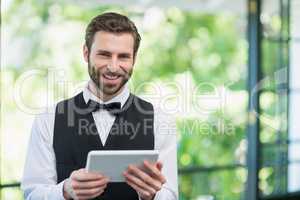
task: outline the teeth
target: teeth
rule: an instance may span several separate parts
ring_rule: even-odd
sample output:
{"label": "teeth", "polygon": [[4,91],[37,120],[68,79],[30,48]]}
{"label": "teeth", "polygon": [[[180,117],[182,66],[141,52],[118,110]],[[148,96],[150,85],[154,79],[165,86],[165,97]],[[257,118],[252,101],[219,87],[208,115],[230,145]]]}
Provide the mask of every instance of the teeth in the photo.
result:
{"label": "teeth", "polygon": [[113,80],[117,79],[119,76],[115,75],[115,76],[108,75],[104,75],[104,77],[108,79]]}

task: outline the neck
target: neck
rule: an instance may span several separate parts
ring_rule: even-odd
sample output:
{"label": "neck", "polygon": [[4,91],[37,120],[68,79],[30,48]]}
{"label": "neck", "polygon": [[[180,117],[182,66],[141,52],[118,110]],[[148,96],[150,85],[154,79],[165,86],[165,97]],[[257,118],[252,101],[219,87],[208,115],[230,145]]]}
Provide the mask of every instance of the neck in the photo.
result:
{"label": "neck", "polygon": [[118,95],[124,90],[124,86],[121,87],[123,88],[121,88],[115,93],[110,95],[106,94],[105,94],[97,87],[93,81],[89,81],[88,85],[88,89],[96,96],[104,102],[108,101]]}

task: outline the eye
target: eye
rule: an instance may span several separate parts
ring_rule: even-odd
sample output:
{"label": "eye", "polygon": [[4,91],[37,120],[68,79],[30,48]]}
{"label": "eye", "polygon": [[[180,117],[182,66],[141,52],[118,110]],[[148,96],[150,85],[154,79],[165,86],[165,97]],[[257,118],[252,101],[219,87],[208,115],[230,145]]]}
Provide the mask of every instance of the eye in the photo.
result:
{"label": "eye", "polygon": [[130,55],[124,54],[122,54],[118,56],[120,57],[118,58],[123,59],[130,59]]}
{"label": "eye", "polygon": [[107,57],[105,58],[110,57],[110,55],[106,53],[99,53],[96,55],[98,55],[102,57]]}

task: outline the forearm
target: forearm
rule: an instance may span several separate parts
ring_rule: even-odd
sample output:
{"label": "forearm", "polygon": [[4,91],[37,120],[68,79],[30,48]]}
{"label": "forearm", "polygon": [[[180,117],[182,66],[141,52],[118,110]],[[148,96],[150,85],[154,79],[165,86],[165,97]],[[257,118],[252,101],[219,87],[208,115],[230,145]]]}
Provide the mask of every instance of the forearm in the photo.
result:
{"label": "forearm", "polygon": [[167,184],[166,186],[163,186],[161,190],[155,195],[154,200],[178,200],[177,192],[172,190],[173,189],[168,188]]}
{"label": "forearm", "polygon": [[[157,193],[153,199],[154,200],[178,200],[178,197],[176,191],[172,191],[172,190],[165,186],[163,186],[161,190],[157,192]],[[145,200],[143,199],[142,199],[139,195],[139,200]]]}
{"label": "forearm", "polygon": [[28,185],[22,186],[22,190],[24,191],[24,196],[25,200],[65,200],[65,198],[63,196],[63,183],[65,182],[62,182],[56,185],[39,184],[35,184],[31,186],[26,186]]}

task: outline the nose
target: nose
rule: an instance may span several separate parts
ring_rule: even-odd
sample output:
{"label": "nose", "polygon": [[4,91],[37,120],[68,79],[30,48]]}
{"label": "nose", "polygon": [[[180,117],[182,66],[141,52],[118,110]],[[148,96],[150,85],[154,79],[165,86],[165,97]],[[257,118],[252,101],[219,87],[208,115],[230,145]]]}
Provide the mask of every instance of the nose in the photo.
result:
{"label": "nose", "polygon": [[119,64],[117,58],[112,57],[112,58],[110,62],[111,63],[108,63],[107,67],[110,72],[116,72],[118,70]]}

